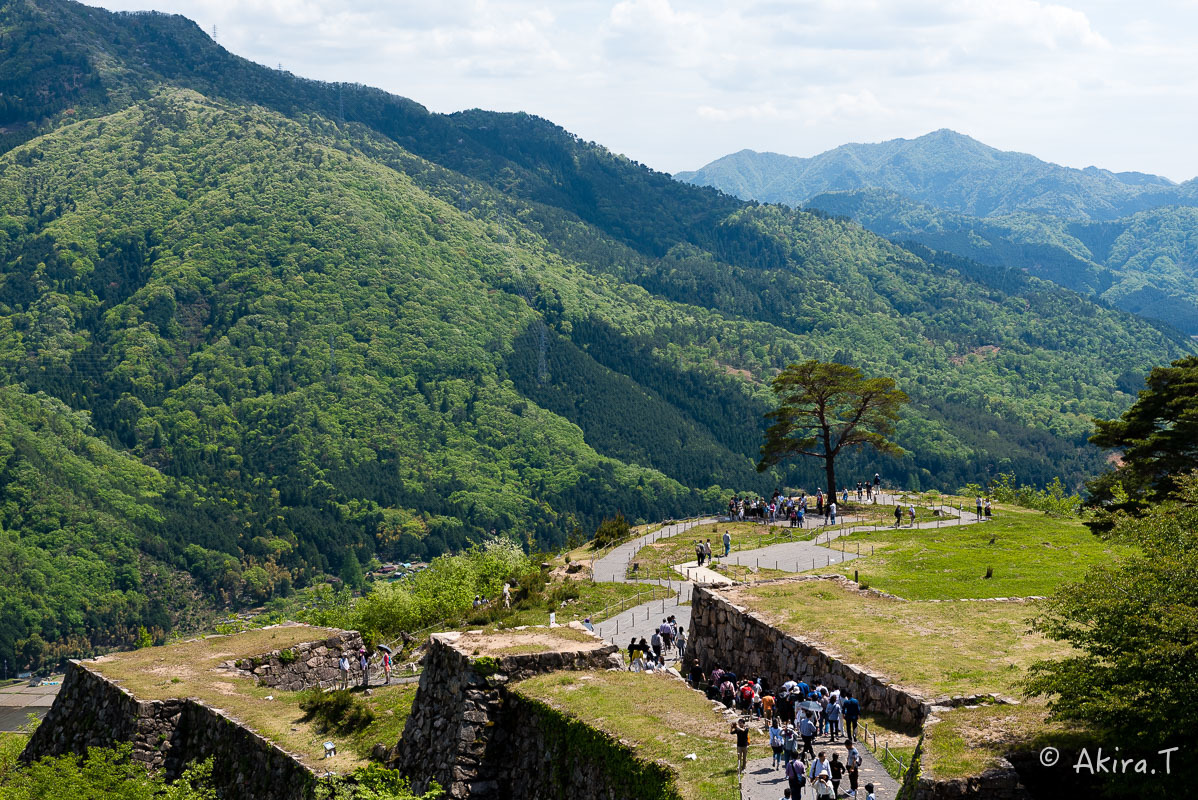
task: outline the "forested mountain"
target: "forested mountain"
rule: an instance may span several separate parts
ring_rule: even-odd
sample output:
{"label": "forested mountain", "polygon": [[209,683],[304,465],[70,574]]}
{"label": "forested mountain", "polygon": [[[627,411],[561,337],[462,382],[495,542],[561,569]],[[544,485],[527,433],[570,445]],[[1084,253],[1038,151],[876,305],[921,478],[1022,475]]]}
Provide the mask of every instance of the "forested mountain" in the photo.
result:
{"label": "forested mountain", "polygon": [[[914,400],[898,431],[909,457],[877,464],[862,456],[844,461],[845,476],[880,471],[896,484],[951,488],[1007,470],[1034,484],[1062,475],[1072,486],[1097,469],[1102,455],[1084,443],[1091,416],[1115,416],[1129,404],[1146,369],[1194,351],[1186,338],[1017,271],[998,270],[929,250],[917,254],[827,214],[756,205],[672,180],[532,116],[474,111],[442,116],[377,90],[305,81],[231,56],[181,16],[113,14],[62,0],[12,0],[0,6],[7,152],[0,157],[0,367],[15,432],[3,487],[6,555],[60,586],[74,563],[96,563],[94,583],[52,605],[36,592],[17,594],[0,634],[0,654],[29,664],[39,636],[68,653],[178,621],[180,610],[164,602],[195,587],[218,604],[255,602],[336,574],[353,583],[370,557],[425,557],[465,546],[493,529],[550,548],[618,510],[639,520],[710,509],[730,492],[819,486],[818,465],[802,463],[762,475],[754,470],[773,371],[805,357],[835,359],[896,378]],[[153,602],[145,588],[154,573],[174,587]],[[79,458],[28,457],[66,449]],[[123,613],[116,627],[98,609]],[[62,501],[72,514],[43,512]]]}
{"label": "forested mountain", "polygon": [[1024,213],[982,219],[937,210],[888,192],[864,190],[816,195],[807,206],[840,216],[850,217],[872,231],[895,241],[914,241],[936,249],[948,251],[990,265],[1020,268],[1083,294],[1096,296],[1116,307],[1152,319],[1164,321],[1192,335],[1198,335],[1198,208],[1168,205],[1109,222],[1068,221],[1048,216]]}
{"label": "forested mountain", "polygon": [[676,178],[693,184],[714,187],[743,199],[800,206],[824,192],[880,189],[941,210],[980,218],[1027,211],[1072,220],[1111,220],[1163,205],[1198,205],[1198,178],[1179,185],[1159,176],[1133,172],[1116,173],[1094,167],[1075,169],[1052,164],[1026,154],[997,150],[962,134],[943,129],[919,137],[866,144],[846,144],[808,159],[746,150],[723,157],[695,171],[677,173]]}

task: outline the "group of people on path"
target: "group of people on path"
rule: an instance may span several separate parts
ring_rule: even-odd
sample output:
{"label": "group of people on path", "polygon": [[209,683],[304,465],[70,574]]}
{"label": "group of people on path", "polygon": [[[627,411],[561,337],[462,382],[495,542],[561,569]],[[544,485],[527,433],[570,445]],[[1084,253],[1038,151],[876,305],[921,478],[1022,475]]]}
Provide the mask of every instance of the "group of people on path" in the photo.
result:
{"label": "group of people on path", "polygon": [[[695,549],[697,565],[701,568],[706,562],[710,562],[713,557],[713,549],[709,538],[705,540],[696,540]],[[731,548],[731,536],[730,532],[726,530],[722,537],[722,543],[724,551],[723,555],[726,557],[730,554]]]}
{"label": "group of people on path", "polygon": [[[358,650],[356,654],[351,651],[342,651],[338,660],[339,674],[338,690],[349,690],[350,684],[351,658],[355,659],[361,672],[361,686],[366,688],[369,684],[370,674],[370,659],[364,646]],[[391,683],[392,662],[390,653],[380,647],[381,665],[386,685]]]}
{"label": "group of people on path", "polygon": [[[784,495],[779,491],[775,491],[770,499],[732,496],[728,504],[728,516],[730,521],[743,521],[747,518],[761,522],[789,521],[791,528],[804,528],[811,506],[807,495],[802,493],[797,497]],[[834,494],[826,495],[820,487],[814,496],[814,509],[817,517],[823,517],[825,525],[835,525],[838,509],[837,498]],[[881,475],[876,472],[872,480],[858,481],[856,485],[856,497],[858,501],[876,502],[880,492]],[[850,496],[850,489],[846,486],[842,491],[841,503],[847,504]]]}
{"label": "group of people on path", "polygon": [[[776,692],[771,692],[760,677],[755,680],[741,679],[734,673],[716,667],[705,677],[698,663],[694,661],[686,679],[695,688],[706,686],[707,696],[739,711],[743,714],[731,731],[737,737],[738,769],[743,772],[746,768],[748,739],[747,719],[754,717],[769,720],[769,732],[774,768],[784,770],[788,783],[788,797],[799,799],[804,788],[810,788],[812,798],[839,798],[841,782],[848,780],[847,797],[857,798],[859,771],[863,761],[855,745],[861,704],[850,692],[831,689],[821,684],[811,685],[804,681],[788,680]],[[815,750],[815,743],[818,737],[826,737],[829,745],[843,741],[844,755]],[[872,798],[873,785],[866,785],[866,790]]]}
{"label": "group of people on path", "polygon": [[667,651],[675,650],[677,660],[681,661],[685,657],[686,643],[685,632],[673,614],[662,620],[661,625],[654,631],[650,639],[632,637],[627,649],[630,671],[652,671],[665,668]]}

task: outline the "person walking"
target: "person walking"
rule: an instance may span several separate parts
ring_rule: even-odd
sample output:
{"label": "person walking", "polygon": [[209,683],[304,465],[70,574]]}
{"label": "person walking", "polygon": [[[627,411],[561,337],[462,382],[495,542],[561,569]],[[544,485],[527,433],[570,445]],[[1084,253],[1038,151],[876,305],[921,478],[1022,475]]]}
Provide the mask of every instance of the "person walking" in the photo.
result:
{"label": "person walking", "polygon": [[829,735],[833,738],[839,738],[840,732],[840,723],[842,711],[842,707],[838,697],[833,695],[827,704],[825,712],[828,726]]}
{"label": "person walking", "polygon": [[826,751],[820,751],[814,761],[811,763],[808,774],[808,778],[814,782],[822,775],[830,776],[830,769]]}
{"label": "person walking", "polygon": [[385,651],[384,650],[382,657],[382,667],[385,677],[385,681],[388,686],[391,682],[391,673],[392,669],[391,654]]}
{"label": "person walking", "polygon": [[724,557],[726,558],[730,555],[731,541],[730,531],[726,530],[723,535],[724,553]]}
{"label": "person walking", "polygon": [[704,562],[704,557],[702,541],[698,540],[695,544],[696,561],[698,567],[702,567]]}
{"label": "person walking", "polygon": [[680,662],[685,658],[686,646],[687,642],[685,633],[680,627],[675,639],[675,644],[677,652],[677,657]]}
{"label": "person walking", "polygon": [[849,741],[856,741],[857,735],[857,727],[860,714],[860,703],[853,695],[851,691],[846,690],[844,699],[841,703],[844,720],[845,732],[846,736]]}
{"label": "person walking", "polygon": [[366,688],[369,684],[369,662],[367,657],[365,648],[361,648],[359,652],[359,666],[362,672],[362,681],[361,685]]}
{"label": "person walking", "polygon": [[799,726],[799,733],[803,743],[802,756],[810,754],[813,759],[815,755],[812,744],[817,732],[816,724],[810,710],[804,710],[804,716],[800,719]]}
{"label": "person walking", "polygon": [[908,510],[909,514],[910,524],[912,528],[915,526],[916,513],[915,508],[913,504],[910,504]]}
{"label": "person walking", "polygon": [[665,663],[662,654],[663,640],[660,631],[654,631],[650,640],[654,659],[658,663]]}
{"label": "person walking", "polygon": [[833,752],[829,764],[829,769],[830,779],[833,791],[833,797],[839,797],[839,786],[845,771],[845,764],[839,760],[839,753]]}
{"label": "person walking", "polygon": [[783,724],[782,732],[783,748],[783,756],[784,764],[788,767],[793,761],[799,761],[799,774],[802,775],[803,771],[802,761],[799,758],[799,738],[791,724],[787,722]]}
{"label": "person walking", "polygon": [[858,787],[859,773],[859,769],[863,764],[863,760],[860,753],[851,740],[846,740],[845,744],[846,752],[845,767],[849,781],[849,797],[855,798]]}
{"label": "person walking", "polygon": [[793,798],[800,798],[802,790],[806,783],[806,776],[803,762],[800,759],[796,758],[787,762],[785,769],[785,775],[787,779],[789,790]]}
{"label": "person walking", "polygon": [[713,553],[709,538],[705,540],[704,547],[705,561],[709,563],[712,559]]}
{"label": "person walking", "polygon": [[779,720],[776,717],[771,720],[769,728],[770,745],[773,756],[772,767],[776,769],[783,767],[783,753],[784,749],[782,731]]}
{"label": "person walking", "polygon": [[894,512],[895,522],[895,528],[899,528],[901,526],[903,511],[901,505],[896,504]]}
{"label": "person walking", "polygon": [[835,526],[836,522],[837,508],[838,508],[837,503],[834,501],[829,504],[830,524]]}
{"label": "person walking", "polygon": [[738,773],[744,773],[747,767],[747,758],[749,743],[749,732],[745,720],[742,718],[736,721],[729,732],[736,735],[736,743],[738,766]]}

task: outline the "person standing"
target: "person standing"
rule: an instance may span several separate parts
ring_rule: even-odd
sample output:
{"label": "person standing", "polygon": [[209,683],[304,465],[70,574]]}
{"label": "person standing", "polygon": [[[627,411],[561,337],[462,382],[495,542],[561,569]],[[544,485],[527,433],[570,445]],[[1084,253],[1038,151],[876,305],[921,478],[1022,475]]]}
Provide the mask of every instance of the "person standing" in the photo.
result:
{"label": "person standing", "polygon": [[911,504],[908,509],[911,528],[915,526],[916,513],[915,508],[913,504]]}
{"label": "person standing", "polygon": [[986,498],[984,508],[984,518],[989,520],[992,516],[992,509],[991,500],[988,498]]}
{"label": "person standing", "polygon": [[741,773],[745,772],[747,765],[747,758],[749,743],[749,732],[744,718],[737,720],[729,732],[736,735],[736,742],[738,765],[738,772]]}
{"label": "person standing", "polygon": [[503,605],[505,609],[510,609],[511,605],[511,595],[510,586],[506,581],[503,585],[502,593]]}
{"label": "person standing", "polygon": [[894,512],[895,522],[895,528],[899,528],[901,526],[903,511],[901,505],[896,504]]}
{"label": "person standing", "polygon": [[650,640],[654,659],[658,663],[664,663],[662,655],[663,640],[660,631],[654,631]]}
{"label": "person standing", "polygon": [[706,562],[710,563],[713,553],[709,537],[704,544],[704,548],[705,558]]}
{"label": "person standing", "polygon": [[983,498],[980,496],[976,496],[976,520],[981,521],[983,517]]}
{"label": "person standing", "polygon": [[680,662],[685,658],[686,645],[687,643],[685,632],[680,628],[676,636],[675,642],[677,653],[677,657]]}
{"label": "person standing", "polygon": [[836,523],[837,505],[838,504],[834,501],[829,504],[830,524],[835,525]]}
{"label": "person standing", "polygon": [[365,648],[361,648],[359,652],[359,666],[362,672],[362,681],[361,685],[365,687],[369,685],[369,662],[366,653]]}
{"label": "person standing", "polygon": [[730,555],[731,540],[730,531],[726,530],[723,535],[724,553],[724,557],[726,558]]}
{"label": "person standing", "polygon": [[382,667],[385,677],[386,684],[390,685],[391,679],[391,673],[392,669],[391,654],[383,650],[382,661]]}
{"label": "person standing", "polygon": [[698,540],[695,544],[695,549],[697,565],[698,567],[702,567],[704,562],[702,540]]}
{"label": "person standing", "polygon": [[343,690],[347,690],[349,685],[349,679],[350,663],[348,657],[345,652],[342,652],[338,663],[340,676],[339,685],[339,689]]}

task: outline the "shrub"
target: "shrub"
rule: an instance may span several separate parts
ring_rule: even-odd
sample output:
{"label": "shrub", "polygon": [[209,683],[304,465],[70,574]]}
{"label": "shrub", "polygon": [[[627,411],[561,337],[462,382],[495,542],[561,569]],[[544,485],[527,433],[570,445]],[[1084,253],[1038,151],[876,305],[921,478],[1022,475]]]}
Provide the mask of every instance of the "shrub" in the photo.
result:
{"label": "shrub", "polygon": [[334,731],[341,734],[353,733],[367,727],[375,718],[374,712],[348,690],[325,692],[318,689],[312,689],[303,693],[299,703],[300,709],[305,712],[305,721],[315,720],[325,731]]}

